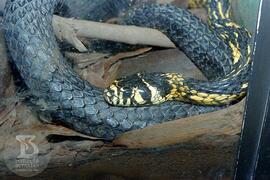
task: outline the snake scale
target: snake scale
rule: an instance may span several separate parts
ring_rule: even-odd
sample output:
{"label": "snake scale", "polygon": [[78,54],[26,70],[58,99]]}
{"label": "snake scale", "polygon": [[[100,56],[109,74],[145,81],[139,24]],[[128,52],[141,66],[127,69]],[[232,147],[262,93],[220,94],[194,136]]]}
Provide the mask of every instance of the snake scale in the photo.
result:
{"label": "snake scale", "polygon": [[[223,107],[211,106],[198,105],[176,101],[172,101],[150,106],[134,107],[122,107],[112,106],[107,103],[103,96],[103,90],[96,87],[88,82],[83,80],[74,72],[61,53],[54,35],[52,25],[52,16],[55,9],[62,1],[58,0],[8,0],[6,4],[4,16],[4,21],[6,29],[5,35],[9,51],[16,66],[27,86],[33,95],[44,101],[44,105],[41,111],[51,115],[54,119],[82,133],[110,140],[122,133],[131,130],[137,129],[175,119],[213,111]],[[241,56],[238,61],[233,64],[231,54],[234,52],[225,44],[229,39],[230,33],[223,39],[218,35],[219,33],[187,11],[168,5],[151,5],[136,9],[126,21],[127,24],[131,23],[139,25],[143,23],[147,25],[162,28],[165,33],[194,61],[197,66],[204,67],[204,72],[208,78],[219,79],[216,84],[211,82],[207,82],[201,83],[194,80],[192,86],[204,90],[210,86],[217,91],[222,86],[220,91],[233,92],[238,92],[239,88],[248,78],[249,66],[242,63],[247,61],[245,56]],[[242,54],[246,54],[247,38],[242,37],[241,45]],[[206,68],[205,63],[210,66]],[[239,86],[234,86],[237,82]],[[230,80],[224,79],[225,76]]]}

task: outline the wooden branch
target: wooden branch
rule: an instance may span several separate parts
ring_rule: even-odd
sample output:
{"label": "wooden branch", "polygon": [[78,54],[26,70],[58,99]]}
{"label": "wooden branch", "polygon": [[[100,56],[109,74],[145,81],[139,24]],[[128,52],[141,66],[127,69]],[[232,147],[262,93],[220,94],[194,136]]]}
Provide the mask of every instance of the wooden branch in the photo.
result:
{"label": "wooden branch", "polygon": [[154,29],[131,26],[110,24],[95,22],[91,21],[79,20],[69,18],[65,18],[58,16],[54,15],[53,20],[53,25],[54,31],[58,39],[68,42],[81,52],[87,51],[86,47],[83,44],[79,39],[79,37],[83,37],[100,39],[113,41],[126,43],[134,45],[138,44],[145,45],[159,46],[162,47],[175,48],[175,46],[168,37],[159,31]]}

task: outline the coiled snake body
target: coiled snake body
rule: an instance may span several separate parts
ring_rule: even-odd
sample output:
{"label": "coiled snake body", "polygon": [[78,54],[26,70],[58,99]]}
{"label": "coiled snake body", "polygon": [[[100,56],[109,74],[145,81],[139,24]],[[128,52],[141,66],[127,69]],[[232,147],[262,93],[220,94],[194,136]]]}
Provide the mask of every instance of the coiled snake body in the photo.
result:
{"label": "coiled snake body", "polygon": [[[108,105],[104,99],[102,90],[81,79],[72,69],[60,52],[52,28],[52,17],[55,8],[60,1],[52,0],[8,0],[6,4],[4,19],[6,30],[5,36],[10,53],[15,64],[23,79],[33,95],[44,100],[45,103],[43,111],[52,115],[54,119],[58,120],[80,132],[98,137],[108,139],[112,139],[119,134],[130,130],[142,128],[151,125],[183,117],[195,115],[220,109],[221,107],[197,105],[175,101],[167,102],[153,106],[135,107],[119,107]],[[187,86],[197,89],[208,91],[210,86],[217,91],[229,93],[241,93],[242,89],[247,87],[243,83],[247,82],[249,69],[248,60],[244,59],[247,49],[247,39],[244,35],[238,49],[241,50],[241,55],[237,62],[233,63],[231,54],[233,54],[232,49],[228,47],[226,41],[229,41],[229,33],[223,40],[218,34],[218,30],[214,31],[207,25],[191,14],[187,11],[170,6],[152,5],[134,11],[127,23],[144,24],[160,28],[183,50],[188,54],[191,59],[200,67],[201,66],[208,78],[215,79],[219,83],[192,81]],[[178,76],[170,78],[171,80],[181,84],[183,78]],[[205,63],[210,66],[202,65]],[[238,34],[239,37],[243,35]]]}
{"label": "coiled snake body", "polygon": [[[186,11],[182,14],[174,13],[180,11],[173,7],[164,7],[148,6],[131,13],[126,21],[127,24],[134,24],[159,29],[166,33],[187,56],[199,67],[210,81],[201,81],[190,78],[187,78],[180,74],[174,73],[153,73],[143,74],[139,73],[132,76],[122,78],[114,82],[105,92],[105,98],[110,104],[122,106],[137,106],[159,104],[171,100],[178,100],[191,103],[203,105],[225,105],[238,101],[245,95],[248,84],[248,76],[250,65],[250,61],[249,56],[250,52],[250,48],[248,44],[249,36],[248,32],[243,28],[231,21],[229,17],[230,13],[230,8],[228,0],[203,0],[208,2],[206,5],[208,9],[209,21],[209,27],[201,25],[195,19],[191,19]],[[165,21],[168,16],[176,21],[174,23],[166,23]],[[156,23],[157,17],[162,22]]]}

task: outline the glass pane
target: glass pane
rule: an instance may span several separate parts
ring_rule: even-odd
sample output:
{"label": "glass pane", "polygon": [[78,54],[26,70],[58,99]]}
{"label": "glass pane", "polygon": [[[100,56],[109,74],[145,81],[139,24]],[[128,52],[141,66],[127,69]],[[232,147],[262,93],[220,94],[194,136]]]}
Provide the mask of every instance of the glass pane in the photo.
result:
{"label": "glass pane", "polygon": [[231,179],[233,176],[238,143],[240,136],[251,63],[251,55],[259,2],[250,0],[158,0],[27,0],[0,0],[1,14],[0,55],[0,137],[0,176],[9,177],[61,178],[126,179]]}

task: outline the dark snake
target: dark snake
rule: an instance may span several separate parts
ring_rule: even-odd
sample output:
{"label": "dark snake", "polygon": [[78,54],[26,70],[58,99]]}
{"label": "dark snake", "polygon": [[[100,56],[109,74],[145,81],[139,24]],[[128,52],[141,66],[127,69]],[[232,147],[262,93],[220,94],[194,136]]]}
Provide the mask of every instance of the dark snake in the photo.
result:
{"label": "dark snake", "polygon": [[[181,74],[175,73],[140,73],[136,74],[116,80],[105,92],[105,98],[109,104],[121,106],[141,106],[159,104],[168,101],[176,100],[190,103],[203,105],[222,106],[237,102],[245,96],[248,85],[248,81],[250,64],[250,46],[248,45],[249,35],[246,29],[233,22],[230,18],[230,4],[229,0],[194,0],[197,1],[206,1],[205,5],[208,10],[209,22],[210,30],[205,30],[206,27],[199,25],[197,21],[190,19],[187,12],[180,15],[187,18],[181,18],[179,13],[174,13],[178,11],[175,7],[165,7],[147,6],[136,11],[132,11],[125,22],[127,24],[131,24],[158,29],[167,34],[170,38],[193,62],[202,71],[209,81],[202,81],[191,78],[185,77]],[[186,21],[178,24],[168,24],[164,21],[169,16],[177,22]],[[156,23],[157,19],[161,19],[159,23]],[[208,36],[212,33],[212,37]],[[207,33],[207,35],[201,32]]]}
{"label": "dark snake", "polygon": [[[73,70],[61,53],[54,35],[52,25],[52,17],[55,9],[62,1],[50,0],[8,0],[6,4],[4,16],[4,21],[6,29],[5,35],[10,54],[20,74],[33,95],[44,101],[43,109],[40,109],[50,115],[56,120],[82,133],[106,139],[112,139],[121,133],[180,118],[213,111],[223,107],[197,105],[175,101],[167,102],[153,106],[133,107],[118,107],[109,105],[104,99],[103,94],[103,90],[98,88],[86,81],[81,79]],[[244,63],[237,63],[233,66],[230,55],[232,53],[230,48],[226,49],[226,42],[229,38],[223,39],[206,24],[187,11],[168,5],[153,5],[143,7],[133,11],[133,15],[127,20],[127,24],[131,23],[140,25],[142,23],[151,21],[155,27],[164,28],[167,34],[177,45],[194,59],[198,60],[197,66],[207,63],[211,65],[207,69],[208,75],[217,79],[231,73],[233,68],[238,72],[236,76],[231,77],[230,81],[222,81],[218,84],[208,84],[217,89],[222,85],[226,87],[228,91],[234,91],[234,83],[239,83],[239,86],[248,79],[249,65],[245,65],[242,69]],[[247,43],[247,38],[243,37],[240,44],[246,47],[240,49],[246,51]],[[241,57],[238,62],[248,62]],[[211,55],[212,59],[206,58],[206,54]],[[207,88],[207,86],[197,86],[202,89]],[[213,57],[224,57],[224,59],[214,58]],[[196,86],[195,80],[193,85]]]}

